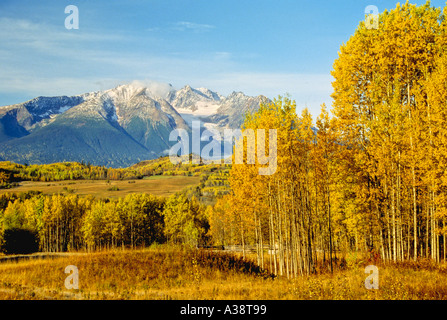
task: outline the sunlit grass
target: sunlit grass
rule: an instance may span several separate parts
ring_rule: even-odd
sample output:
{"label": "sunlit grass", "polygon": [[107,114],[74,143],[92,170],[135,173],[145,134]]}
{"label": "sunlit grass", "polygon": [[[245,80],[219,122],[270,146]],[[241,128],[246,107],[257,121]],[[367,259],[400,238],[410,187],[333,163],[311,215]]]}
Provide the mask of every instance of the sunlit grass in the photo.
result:
{"label": "sunlit grass", "polygon": [[[354,266],[344,270],[337,269],[333,274],[325,273],[289,279],[283,277],[271,278],[268,274],[257,269],[254,264],[244,262],[239,256],[161,246],[153,248],[137,250],[118,250],[76,255],[49,260],[39,260],[0,263],[0,299],[235,299],[344,299],[447,299],[446,266],[421,269],[414,265],[379,265],[379,290],[367,290],[364,285],[366,277],[363,266]],[[67,275],[64,271],[67,265],[76,265],[79,271],[79,289],[66,290],[64,282]]]}

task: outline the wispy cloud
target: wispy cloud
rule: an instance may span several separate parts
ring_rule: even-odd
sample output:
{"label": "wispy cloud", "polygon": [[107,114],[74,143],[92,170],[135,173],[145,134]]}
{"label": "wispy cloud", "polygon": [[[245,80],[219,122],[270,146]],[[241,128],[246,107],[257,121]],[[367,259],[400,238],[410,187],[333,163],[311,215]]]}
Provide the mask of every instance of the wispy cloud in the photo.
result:
{"label": "wispy cloud", "polygon": [[211,30],[215,28],[215,26],[207,24],[202,24],[185,21],[181,21],[176,23],[175,23],[173,27],[172,28],[173,30],[182,31],[190,31],[198,33],[211,31]]}
{"label": "wispy cloud", "polygon": [[[89,48],[93,45],[108,43],[114,43],[118,41],[129,41],[126,37],[115,33],[109,34],[98,33],[83,31],[69,31],[62,26],[56,26],[44,23],[38,23],[23,19],[15,19],[0,17],[0,37],[2,47],[17,56],[16,58],[35,56],[38,54],[44,54],[50,56],[58,56],[72,59],[76,57],[75,50],[82,50],[84,55],[90,51],[90,56],[94,50]],[[10,61],[0,61],[0,65],[4,62],[9,65]]]}
{"label": "wispy cloud", "polygon": [[178,21],[180,22],[171,23],[164,26],[155,26],[144,29],[149,32],[186,32],[199,33],[203,33],[211,31],[216,28],[214,25],[196,23],[187,21]]}
{"label": "wispy cloud", "polygon": [[[160,81],[171,82],[175,81],[183,86],[188,83],[187,79],[211,74],[217,71],[221,71],[232,67],[231,54],[227,52],[202,52],[199,56],[182,52],[175,54],[157,54],[138,47],[146,38],[135,36],[131,39],[117,35],[104,35],[92,33],[71,32],[62,27],[41,23],[36,23],[22,19],[12,19],[0,17],[0,37],[2,44],[0,51],[0,93],[20,93],[29,96],[48,95],[70,95],[99,90],[104,90],[121,83],[129,82],[135,79],[142,79],[149,78]],[[123,47],[123,42],[129,45]],[[0,105],[5,103],[0,101]]]}
{"label": "wispy cloud", "polygon": [[[226,95],[234,91],[241,91],[250,95],[262,94],[272,98],[289,92],[300,107],[309,107],[314,115],[319,112],[319,105],[324,102],[330,104],[331,83],[332,79],[330,75],[322,74],[311,74],[263,72],[250,72],[238,62],[238,55],[229,51],[203,51],[191,53],[186,51],[157,53],[149,50],[140,44],[147,44],[148,36],[142,35],[108,33],[104,34],[89,30],[80,30],[80,32],[71,32],[62,27],[43,23],[37,23],[23,19],[0,18],[0,92],[5,94],[15,92],[33,97],[40,95],[72,95],[92,91],[109,89],[120,83],[130,82],[136,79],[152,79],[158,81],[171,83],[176,87],[181,87],[187,84],[197,87],[206,87]],[[215,29],[212,25],[182,21],[170,25],[166,28],[160,27],[160,31],[200,33]],[[165,38],[157,35],[153,38]]]}
{"label": "wispy cloud", "polygon": [[56,26],[40,22],[39,23],[24,19],[14,19],[6,17],[0,17],[0,36],[3,42],[8,41],[19,41],[20,43],[31,42],[35,40],[48,41],[63,41],[67,42],[72,41],[113,41],[126,39],[125,37],[114,33],[102,34],[96,34],[92,32],[81,31],[69,31],[62,26]]}

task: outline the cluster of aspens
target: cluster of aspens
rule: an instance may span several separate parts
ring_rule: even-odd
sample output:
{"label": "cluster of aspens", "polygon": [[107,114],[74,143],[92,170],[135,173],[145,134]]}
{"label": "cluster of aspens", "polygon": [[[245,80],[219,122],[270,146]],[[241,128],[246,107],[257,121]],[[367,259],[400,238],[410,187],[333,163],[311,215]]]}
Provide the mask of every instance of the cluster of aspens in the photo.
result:
{"label": "cluster of aspens", "polygon": [[[129,247],[133,248],[157,243],[169,242],[196,245],[206,233],[208,226],[204,213],[204,208],[194,196],[189,199],[183,194],[174,195],[168,198],[157,197],[149,194],[130,194],[120,199],[96,199],[90,196],[82,197],[75,195],[65,195],[61,194],[47,195],[29,193],[18,196],[14,194],[5,194],[0,197],[0,239],[3,248],[9,248],[16,249],[10,245],[16,241],[23,241],[23,232],[17,231],[27,231],[35,236],[39,251],[58,252],[74,250],[100,250],[104,248]],[[32,247],[32,243],[25,244],[19,249],[26,249]],[[14,233],[22,238],[14,240]]]}
{"label": "cluster of aspens", "polygon": [[332,117],[324,107],[314,126],[311,115],[305,110],[297,116],[295,103],[286,98],[261,107],[258,113],[247,117],[244,129],[277,129],[277,172],[270,176],[257,175],[258,165],[234,164],[230,174],[232,193],[219,200],[209,215],[212,233],[217,243],[256,245],[258,263],[276,273],[291,276],[313,272],[320,261],[331,270],[334,260],[341,253],[353,250],[368,252],[376,259],[398,261],[423,257],[439,261],[446,258],[447,182],[447,54],[447,9],[432,8],[430,3],[420,6],[407,3],[380,14],[378,28],[367,28],[363,21],[346,44],[342,45],[332,73],[334,80]]}

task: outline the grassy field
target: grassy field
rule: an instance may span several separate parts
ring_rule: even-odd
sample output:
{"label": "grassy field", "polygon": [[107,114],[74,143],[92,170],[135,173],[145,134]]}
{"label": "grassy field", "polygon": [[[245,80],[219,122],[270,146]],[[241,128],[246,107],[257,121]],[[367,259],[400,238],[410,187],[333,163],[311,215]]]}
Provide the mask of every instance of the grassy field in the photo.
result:
{"label": "grassy field", "polygon": [[155,176],[143,179],[129,180],[73,180],[54,182],[42,182],[24,181],[20,182],[20,186],[9,189],[0,189],[0,194],[8,192],[27,192],[33,190],[38,190],[45,194],[62,193],[66,194],[71,193],[81,195],[92,195],[96,197],[100,197],[115,198],[122,197],[130,193],[150,193],[159,196],[168,196],[189,186],[199,184],[201,178],[197,176]]}
{"label": "grassy field", "polygon": [[[366,276],[362,263],[354,263],[346,269],[337,269],[333,274],[327,273],[301,277],[295,279],[273,278],[261,272],[253,265],[234,255],[160,246],[141,250],[120,250],[83,254],[76,254],[51,260],[38,260],[0,263],[0,299],[169,299],[266,299],[367,299],[447,299],[446,265],[437,266],[422,263],[408,263],[400,265],[379,265],[379,290],[369,290],[364,287]],[[67,265],[76,265],[79,271],[79,289],[66,290],[64,282],[67,276],[64,272]]]}

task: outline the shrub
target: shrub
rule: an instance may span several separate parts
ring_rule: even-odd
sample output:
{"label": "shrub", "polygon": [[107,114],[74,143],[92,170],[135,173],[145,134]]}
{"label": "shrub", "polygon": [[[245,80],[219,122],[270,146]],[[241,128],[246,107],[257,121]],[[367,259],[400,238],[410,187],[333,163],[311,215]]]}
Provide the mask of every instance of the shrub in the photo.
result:
{"label": "shrub", "polygon": [[39,248],[39,244],[38,237],[36,233],[27,229],[13,228],[4,230],[3,238],[3,242],[1,246],[1,251],[7,254],[26,254],[30,253],[37,252]]}

